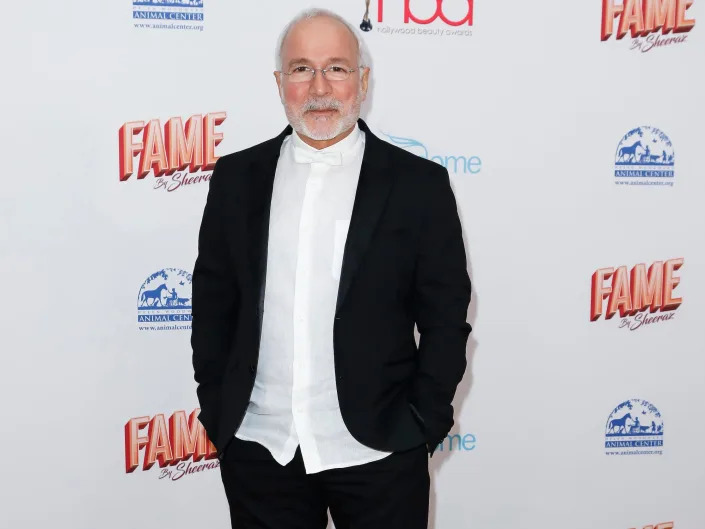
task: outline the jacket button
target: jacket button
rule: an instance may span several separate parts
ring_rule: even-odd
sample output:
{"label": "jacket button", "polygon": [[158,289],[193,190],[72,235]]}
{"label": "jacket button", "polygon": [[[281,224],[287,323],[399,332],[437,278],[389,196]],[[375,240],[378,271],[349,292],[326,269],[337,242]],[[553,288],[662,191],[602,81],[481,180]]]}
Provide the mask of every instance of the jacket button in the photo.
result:
{"label": "jacket button", "polygon": [[250,365],[249,368],[250,371],[253,376],[256,374],[256,366],[254,365]]}

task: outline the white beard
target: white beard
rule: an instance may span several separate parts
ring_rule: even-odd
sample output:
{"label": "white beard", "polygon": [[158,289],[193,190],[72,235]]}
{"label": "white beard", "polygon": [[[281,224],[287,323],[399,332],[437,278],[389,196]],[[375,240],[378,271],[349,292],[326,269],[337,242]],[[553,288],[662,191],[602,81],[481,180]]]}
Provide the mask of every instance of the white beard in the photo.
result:
{"label": "white beard", "polygon": [[298,109],[292,108],[285,100],[283,91],[280,87],[280,97],[288,120],[293,129],[299,134],[317,141],[331,140],[354,126],[359,117],[363,96],[362,87],[360,86],[355,100],[347,112],[337,118],[322,117],[315,120],[322,125],[312,129],[307,123],[305,115],[307,111],[312,110],[334,109],[339,112],[344,110],[344,104],[333,97],[317,98],[310,98]]}

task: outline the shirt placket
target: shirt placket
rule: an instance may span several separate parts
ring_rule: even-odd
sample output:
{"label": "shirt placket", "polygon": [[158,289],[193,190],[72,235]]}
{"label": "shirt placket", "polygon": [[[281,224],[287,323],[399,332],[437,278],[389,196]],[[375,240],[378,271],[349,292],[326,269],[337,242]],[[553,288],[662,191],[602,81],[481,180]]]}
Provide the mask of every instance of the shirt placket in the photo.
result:
{"label": "shirt placket", "polygon": [[313,162],[306,183],[299,225],[294,300],[294,343],[292,405],[293,418],[305,464],[319,464],[312,429],[311,418],[308,412],[308,390],[312,382],[311,322],[310,322],[315,243],[315,225],[320,195],[322,191],[324,166]]}

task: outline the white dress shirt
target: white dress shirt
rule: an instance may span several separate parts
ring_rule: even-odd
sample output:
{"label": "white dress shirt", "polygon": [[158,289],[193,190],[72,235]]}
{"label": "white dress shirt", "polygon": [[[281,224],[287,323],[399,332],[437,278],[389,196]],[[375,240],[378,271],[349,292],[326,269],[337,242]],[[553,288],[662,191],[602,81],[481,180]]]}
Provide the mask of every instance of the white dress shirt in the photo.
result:
{"label": "white dress shirt", "polygon": [[278,464],[285,465],[293,459],[297,446],[301,449],[306,472],[310,474],[333,468],[349,467],[382,459],[390,453],[366,447],[353,438],[343,422],[338,401],[334,364],[333,325],[343,254],[364,152],[365,135],[357,126],[344,140],[322,150],[317,150],[303,142],[295,132],[283,140],[275,175],[271,205],[263,320],[258,367],[249,406],[236,436],[241,439],[258,442],[269,450]]}

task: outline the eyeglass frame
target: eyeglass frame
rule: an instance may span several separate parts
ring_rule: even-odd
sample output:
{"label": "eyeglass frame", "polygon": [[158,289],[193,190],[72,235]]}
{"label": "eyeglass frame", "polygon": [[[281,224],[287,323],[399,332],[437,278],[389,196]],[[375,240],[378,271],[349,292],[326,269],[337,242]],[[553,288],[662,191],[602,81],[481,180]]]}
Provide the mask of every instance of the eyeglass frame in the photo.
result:
{"label": "eyeglass frame", "polygon": [[[355,68],[347,69],[343,66],[337,65],[333,65],[326,68],[313,68],[309,66],[299,65],[294,68],[305,68],[308,70],[313,72],[313,75],[309,81],[299,81],[302,82],[310,82],[314,80],[316,75],[317,71],[321,71],[324,78],[330,82],[341,82],[346,81],[350,78],[349,74],[366,68],[365,66],[361,66],[359,65]],[[326,71],[327,71],[335,67],[342,68],[348,73],[348,77],[343,80],[331,80],[326,77]],[[292,75],[295,72],[285,72],[281,69],[279,73],[288,77]]]}

